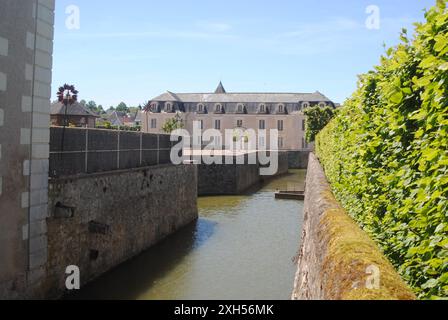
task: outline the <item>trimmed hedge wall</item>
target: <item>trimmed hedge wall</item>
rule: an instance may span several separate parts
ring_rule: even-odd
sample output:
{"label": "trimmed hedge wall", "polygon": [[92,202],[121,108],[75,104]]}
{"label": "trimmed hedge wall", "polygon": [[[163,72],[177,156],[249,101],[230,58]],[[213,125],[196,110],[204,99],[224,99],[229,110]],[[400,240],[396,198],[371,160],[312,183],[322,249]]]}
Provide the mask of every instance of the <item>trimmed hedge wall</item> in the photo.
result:
{"label": "trimmed hedge wall", "polygon": [[438,1],[438,5],[427,12],[425,23],[417,24],[415,36],[411,40],[403,29],[401,44],[389,50],[374,70],[360,77],[358,89],[347,101],[336,117],[317,137],[316,150],[337,198],[352,216],[382,248],[387,256],[420,298],[435,298],[448,297],[448,12],[445,1]]}

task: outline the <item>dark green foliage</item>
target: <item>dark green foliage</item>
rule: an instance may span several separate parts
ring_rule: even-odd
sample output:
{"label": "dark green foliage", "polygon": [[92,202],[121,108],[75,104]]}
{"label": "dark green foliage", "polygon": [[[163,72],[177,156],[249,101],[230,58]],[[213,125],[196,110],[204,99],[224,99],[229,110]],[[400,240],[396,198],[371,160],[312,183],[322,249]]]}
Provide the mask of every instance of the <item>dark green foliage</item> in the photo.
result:
{"label": "dark green foliage", "polygon": [[115,110],[119,112],[123,112],[127,113],[129,112],[129,108],[127,106],[124,102],[121,102],[116,108]]}
{"label": "dark green foliage", "polygon": [[141,126],[127,127],[129,126],[113,126],[109,123],[111,122],[106,122],[102,125],[95,128],[97,129],[116,130],[123,131],[140,132],[141,130]]}
{"label": "dark green foliage", "polygon": [[317,135],[331,120],[335,114],[335,110],[330,107],[324,107],[324,108],[317,106],[313,106],[315,107],[310,107],[305,110],[306,120],[306,139],[308,143],[314,142]]}
{"label": "dark green foliage", "polygon": [[373,71],[360,77],[358,89],[346,103],[335,118],[317,137],[316,150],[338,199],[354,218],[377,242],[404,278],[421,298],[433,298],[448,297],[448,12],[443,1],[438,1],[439,5],[426,12],[427,23],[417,25],[414,39],[409,39],[404,29],[401,44],[388,50],[386,57],[382,57],[381,64]]}

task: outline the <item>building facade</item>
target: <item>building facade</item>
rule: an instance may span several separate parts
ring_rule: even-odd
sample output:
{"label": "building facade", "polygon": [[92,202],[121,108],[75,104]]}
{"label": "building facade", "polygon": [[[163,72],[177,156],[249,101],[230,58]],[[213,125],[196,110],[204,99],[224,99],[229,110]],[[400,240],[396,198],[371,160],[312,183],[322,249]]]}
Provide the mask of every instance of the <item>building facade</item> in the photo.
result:
{"label": "building facade", "polygon": [[0,5],[0,299],[11,298],[39,297],[36,293],[43,284],[47,259],[47,238],[48,190],[50,101],[52,70],[53,34],[55,0],[1,0]]}
{"label": "building facade", "polygon": [[[163,133],[163,126],[168,120],[176,118],[183,122],[185,129],[192,133],[194,122],[199,122],[202,130],[213,129],[218,130],[224,138],[226,130],[242,130],[253,129],[257,134],[263,131],[267,133],[266,137],[258,137],[257,146],[263,146],[270,149],[270,130],[277,129],[279,134],[278,145],[279,149],[287,151],[308,150],[310,145],[306,143],[305,134],[305,122],[304,109],[318,105],[322,107],[329,106],[335,109],[335,104],[320,92],[310,93],[227,93],[221,82],[214,93],[177,93],[167,92],[151,100],[145,110],[142,126],[144,132],[153,133]],[[221,141],[220,145],[227,146],[226,141]]]}
{"label": "building facade", "polygon": [[100,117],[93,113],[82,106],[79,102],[75,102],[75,103],[66,107],[62,102],[56,102],[51,105],[51,126],[69,126],[91,128],[96,128],[96,119]]}

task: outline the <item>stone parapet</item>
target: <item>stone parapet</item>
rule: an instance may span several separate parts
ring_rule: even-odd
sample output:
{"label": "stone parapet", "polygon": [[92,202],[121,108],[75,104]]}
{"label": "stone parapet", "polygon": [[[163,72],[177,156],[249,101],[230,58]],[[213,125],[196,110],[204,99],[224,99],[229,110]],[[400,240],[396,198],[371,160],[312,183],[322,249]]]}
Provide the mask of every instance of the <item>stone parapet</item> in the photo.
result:
{"label": "stone parapet", "polygon": [[325,174],[318,160],[314,154],[310,154],[307,178],[306,198],[304,212],[304,226],[298,260],[298,269],[295,280],[295,286],[292,298],[296,300],[414,300],[415,296],[376,245],[362,229],[350,218],[346,212],[336,200],[327,181]]}

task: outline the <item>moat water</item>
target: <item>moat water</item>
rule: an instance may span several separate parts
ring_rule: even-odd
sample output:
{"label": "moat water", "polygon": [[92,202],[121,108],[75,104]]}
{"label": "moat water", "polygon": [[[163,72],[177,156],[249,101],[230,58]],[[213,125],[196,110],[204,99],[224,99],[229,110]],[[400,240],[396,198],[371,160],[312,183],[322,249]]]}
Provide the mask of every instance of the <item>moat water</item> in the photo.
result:
{"label": "moat water", "polygon": [[287,300],[291,297],[296,266],[293,261],[297,254],[301,232],[303,213],[303,202],[291,200],[276,200],[274,194],[276,190],[303,188],[306,172],[298,170],[265,184],[260,190],[244,196],[204,197],[198,199],[200,220],[178,232],[134,259],[121,265],[89,284],[68,299],[92,299],[175,300],[208,299]]}

